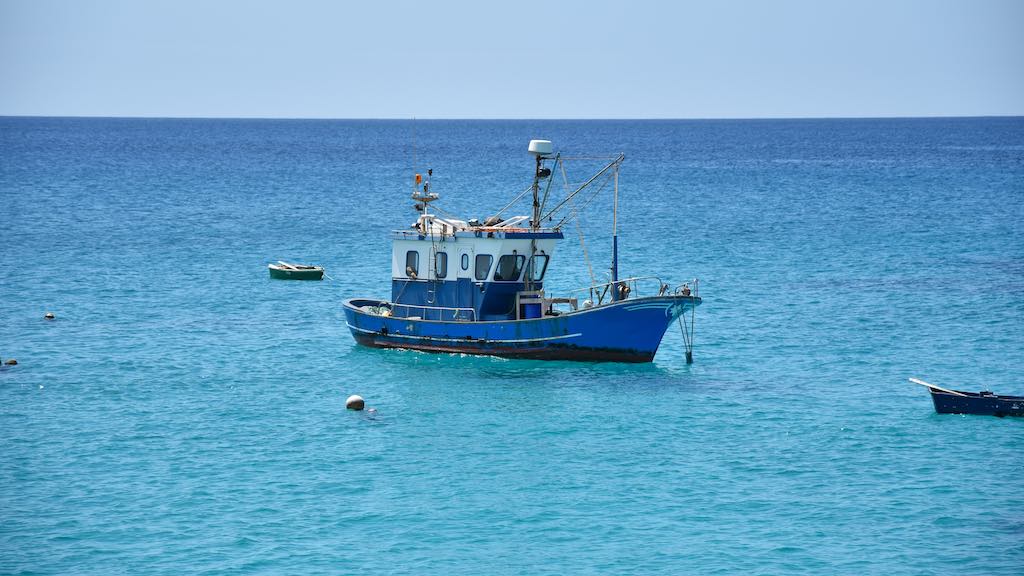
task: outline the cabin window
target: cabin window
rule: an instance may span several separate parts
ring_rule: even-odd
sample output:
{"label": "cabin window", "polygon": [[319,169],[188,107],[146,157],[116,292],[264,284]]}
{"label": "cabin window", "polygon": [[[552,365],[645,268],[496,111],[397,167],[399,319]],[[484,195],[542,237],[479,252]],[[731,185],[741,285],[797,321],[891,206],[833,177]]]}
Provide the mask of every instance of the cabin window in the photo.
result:
{"label": "cabin window", "polygon": [[476,280],[486,280],[488,276],[491,265],[493,261],[493,256],[485,254],[477,254],[475,260],[475,273],[474,273]]}
{"label": "cabin window", "polygon": [[538,282],[543,279],[549,259],[549,255],[537,254],[532,257],[528,268],[527,273],[532,281]]}
{"label": "cabin window", "polygon": [[467,254],[462,254],[461,259],[461,268],[465,271],[469,269],[469,255]]}
{"label": "cabin window", "polygon": [[408,251],[406,255],[406,275],[410,278],[416,279],[418,275],[418,269],[419,255],[418,251]]}
{"label": "cabin window", "polygon": [[500,257],[499,261],[494,274],[494,280],[499,281],[514,281],[518,280],[526,257],[519,255],[505,255]]}
{"label": "cabin window", "polygon": [[435,255],[435,277],[441,279],[447,276],[447,252],[437,252]]}

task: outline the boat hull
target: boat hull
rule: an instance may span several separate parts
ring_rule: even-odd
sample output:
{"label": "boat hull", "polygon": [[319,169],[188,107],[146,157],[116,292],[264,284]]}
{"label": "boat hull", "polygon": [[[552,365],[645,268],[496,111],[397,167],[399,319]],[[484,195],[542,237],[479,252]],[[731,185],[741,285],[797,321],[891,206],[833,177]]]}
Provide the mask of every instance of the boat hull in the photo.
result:
{"label": "boat hull", "polygon": [[322,268],[291,270],[279,267],[269,266],[269,272],[271,279],[290,280],[314,280],[312,281],[322,280],[324,272]]}
{"label": "boat hull", "polygon": [[385,303],[376,300],[352,299],[344,303],[347,324],[358,343],[370,347],[411,349],[429,352],[459,353],[528,359],[625,362],[652,362],[666,330],[679,315],[700,304],[699,297],[675,295],[625,300],[587,309],[534,319],[478,322],[425,320],[414,318],[398,318],[378,315],[366,310]]}
{"label": "boat hull", "polygon": [[1024,416],[1024,397],[1012,396],[1004,396],[958,391],[962,396],[951,394],[934,389],[930,390],[934,406],[937,413],[952,414],[966,414],[1004,416]]}

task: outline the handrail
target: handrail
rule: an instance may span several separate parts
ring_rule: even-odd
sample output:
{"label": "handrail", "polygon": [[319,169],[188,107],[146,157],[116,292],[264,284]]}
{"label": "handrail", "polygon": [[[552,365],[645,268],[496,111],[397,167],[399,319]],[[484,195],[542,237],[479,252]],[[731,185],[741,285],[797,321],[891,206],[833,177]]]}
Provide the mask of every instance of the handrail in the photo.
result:
{"label": "handrail", "polygon": [[640,280],[654,280],[658,282],[659,289],[664,285],[659,276],[641,276],[639,277],[631,277],[618,280],[576,289],[569,292],[570,295],[578,293],[590,292],[589,293],[592,302],[596,293],[598,305],[602,303],[612,285],[627,285],[630,289],[626,299],[631,295],[635,297],[639,295],[638,284]]}
{"label": "handrail", "polygon": [[689,288],[689,285],[692,284],[692,288],[690,291],[689,295],[695,297],[699,297],[699,278],[695,278],[690,281],[681,284],[675,288],[674,293],[678,294],[682,294],[684,288]]}
{"label": "handrail", "polygon": [[[569,295],[588,292],[592,301],[597,294],[597,305],[601,305],[613,285],[625,285],[631,287],[624,299],[641,297],[638,289],[640,281],[647,280],[657,281],[658,289],[657,296],[669,294],[669,285],[662,282],[660,276],[646,276],[632,277],[621,279],[616,282],[609,282],[576,289],[569,291]],[[453,311],[452,320],[476,321],[476,310],[471,307],[454,307],[432,306],[387,302],[382,303],[393,310],[399,307],[429,311],[438,311],[438,320],[443,320],[441,312],[446,311]],[[683,287],[692,287],[689,296],[699,297],[699,279],[694,278],[688,282],[679,285],[670,293],[678,295],[684,294]],[[460,315],[469,312],[470,319],[461,318]],[[404,318],[399,316],[395,318]]]}
{"label": "handrail", "polygon": [[[658,289],[657,296],[665,295],[669,289],[669,285],[662,282],[659,276],[647,276],[631,277],[618,280],[576,289],[569,292],[570,295],[589,292],[591,301],[594,301],[596,295],[597,304],[600,305],[608,294],[609,289],[614,285],[627,285],[630,289],[625,298],[636,297],[640,297],[639,285],[639,281],[644,280],[653,280],[657,282]],[[686,283],[681,284],[674,289],[672,293],[677,294],[681,294],[683,286],[688,286],[692,285],[691,296],[698,296],[698,279],[694,279]]]}
{"label": "handrail", "polygon": [[[431,306],[418,305],[401,303],[386,303],[392,310],[398,307],[410,308],[423,310],[452,311],[454,312],[453,317],[454,320],[459,320],[459,314],[468,311],[472,317],[467,321],[475,321],[476,319],[475,309],[470,307],[453,307]],[[439,319],[441,319],[441,314],[438,314]]]}

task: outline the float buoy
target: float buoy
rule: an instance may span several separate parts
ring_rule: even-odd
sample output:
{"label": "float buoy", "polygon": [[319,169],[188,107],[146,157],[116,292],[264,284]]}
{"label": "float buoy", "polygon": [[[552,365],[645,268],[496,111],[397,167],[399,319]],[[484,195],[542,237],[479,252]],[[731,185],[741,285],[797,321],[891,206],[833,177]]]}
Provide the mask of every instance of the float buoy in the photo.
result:
{"label": "float buoy", "polygon": [[12,358],[5,361],[4,364],[10,366],[14,366],[18,364],[17,360]]}
{"label": "float buoy", "polygon": [[365,404],[364,400],[361,396],[357,395],[351,395],[346,401],[346,408],[350,410],[354,410],[359,411],[363,410]]}
{"label": "float buoy", "polygon": [[51,312],[46,312],[44,316],[45,319],[48,320],[53,320],[55,319],[55,315]]}

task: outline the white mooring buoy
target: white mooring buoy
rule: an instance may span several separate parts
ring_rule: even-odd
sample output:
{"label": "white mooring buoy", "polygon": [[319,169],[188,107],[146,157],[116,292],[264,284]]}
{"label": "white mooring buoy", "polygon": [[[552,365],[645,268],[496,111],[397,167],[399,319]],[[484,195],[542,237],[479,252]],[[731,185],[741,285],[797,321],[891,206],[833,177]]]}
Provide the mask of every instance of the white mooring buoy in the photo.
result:
{"label": "white mooring buoy", "polygon": [[364,409],[365,404],[364,400],[361,396],[357,395],[351,395],[346,401],[346,408],[350,410],[355,410],[359,411]]}
{"label": "white mooring buoy", "polygon": [[51,312],[46,312],[44,316],[45,319],[48,320],[53,320],[55,319],[55,315]]}

